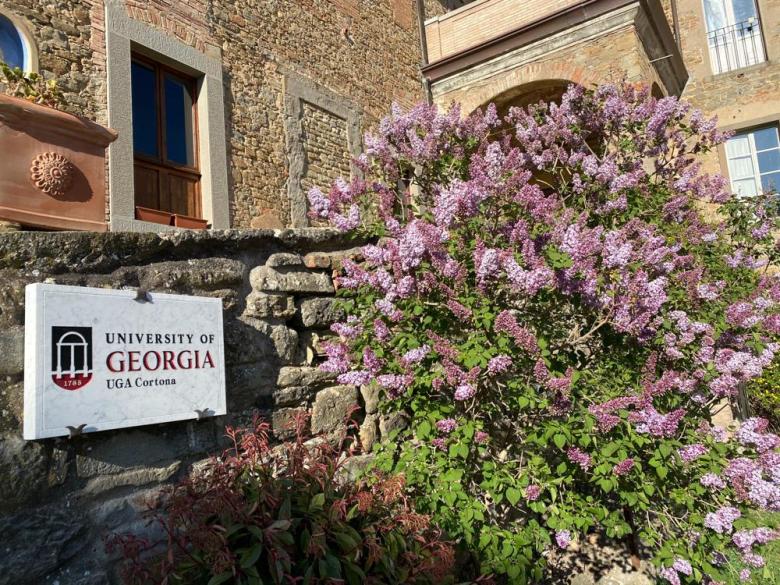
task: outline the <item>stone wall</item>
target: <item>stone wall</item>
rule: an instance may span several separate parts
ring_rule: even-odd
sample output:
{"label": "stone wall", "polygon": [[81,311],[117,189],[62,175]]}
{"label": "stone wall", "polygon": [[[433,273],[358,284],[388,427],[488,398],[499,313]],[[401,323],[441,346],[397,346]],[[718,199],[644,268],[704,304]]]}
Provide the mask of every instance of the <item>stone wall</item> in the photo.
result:
{"label": "stone wall", "polygon": [[[358,137],[388,111],[392,101],[408,106],[424,98],[419,70],[421,59],[415,0],[176,0],[123,0],[128,16],[210,56],[217,56],[223,62],[228,158],[230,170],[231,226],[258,227],[293,225],[287,185],[291,178],[288,139],[299,140],[287,134],[285,103],[290,76],[302,77],[326,90],[359,114],[361,121]],[[26,22],[37,44],[41,73],[47,77],[57,77],[64,89],[68,110],[107,124],[107,89],[104,0],[0,0],[0,11],[11,13]],[[443,11],[444,0],[425,0],[428,15]],[[342,145],[323,154],[337,164],[342,159]]]}
{"label": "stone wall", "polygon": [[[290,420],[299,410],[310,410],[312,431],[323,434],[337,430],[355,404],[363,407],[361,437],[366,448],[376,439],[380,428],[376,396],[362,395],[355,387],[336,385],[331,376],[318,371],[322,340],[329,336],[329,324],[338,317],[332,275],[345,257],[356,254],[355,244],[328,230],[309,230],[198,232],[167,234],[14,233],[0,235],[0,482],[1,585],[100,584],[110,583],[112,561],[104,551],[103,538],[114,532],[143,528],[139,512],[162,484],[181,478],[194,464],[222,448],[224,425],[248,422],[255,411],[268,416],[278,437],[286,436]],[[21,437],[23,402],[24,286],[35,281],[112,288],[140,287],[153,291],[217,297],[223,300],[228,410],[226,417],[89,434],[82,437],[24,442]],[[394,423],[386,419],[380,427],[385,430]]]}

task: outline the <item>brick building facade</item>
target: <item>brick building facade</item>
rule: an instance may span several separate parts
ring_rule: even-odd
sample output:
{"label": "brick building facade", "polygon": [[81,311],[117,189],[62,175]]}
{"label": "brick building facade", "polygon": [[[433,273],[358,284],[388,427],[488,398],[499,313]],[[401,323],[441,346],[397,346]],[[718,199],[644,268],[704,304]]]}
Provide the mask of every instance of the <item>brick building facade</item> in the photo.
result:
{"label": "brick building facade", "polygon": [[717,115],[722,128],[733,130],[736,136],[705,161],[708,170],[719,172],[730,179],[734,192],[749,194],[773,188],[780,191],[780,142],[777,135],[780,118],[780,1],[774,0],[534,0],[476,0],[463,7],[430,17],[425,23],[429,62],[424,71],[436,103],[460,102],[467,112],[493,101],[502,109],[543,99],[555,99],[571,81],[588,86],[621,79],[650,84],[655,95],[679,95],[709,115]]}
{"label": "brick building facade", "polygon": [[[656,95],[681,95],[739,135],[706,163],[730,177],[736,190],[753,192],[778,178],[777,125],[780,113],[780,0],[246,0],[66,0],[44,3],[37,0],[0,0],[0,40],[3,25],[14,27],[26,44],[23,66],[58,81],[65,95],[65,109],[118,130],[119,137],[109,150],[106,219],[112,230],[159,230],[159,225],[138,221],[136,206],[155,207],[205,218],[213,228],[309,226],[305,192],[313,186],[323,187],[350,171],[350,158],[360,151],[362,136],[395,101],[407,106],[429,96],[438,103],[461,102],[466,112],[493,101],[502,109],[556,96],[571,81],[588,85],[623,79],[650,84]],[[159,123],[159,136],[169,136],[162,122],[165,111],[152,120],[136,92],[141,85],[136,77],[160,64],[160,85],[179,73],[190,84],[194,110],[184,122],[193,144],[183,143],[180,164],[170,165],[156,149],[150,162],[138,156],[145,123]],[[427,19],[421,44],[419,13]]]}
{"label": "brick building facade", "polygon": [[[137,72],[130,65],[139,56],[191,78],[197,113],[194,123],[198,148],[190,165],[199,174],[202,215],[215,228],[306,226],[305,190],[312,185],[326,186],[349,169],[349,157],[360,150],[362,134],[396,101],[408,106],[424,98],[420,75],[420,43],[416,0],[63,0],[49,3],[36,0],[0,0],[0,16],[13,24],[28,47],[24,67],[57,79],[65,97],[64,109],[118,130],[119,138],[109,151],[107,214],[111,229],[145,230],[160,227],[135,220],[134,208],[148,178],[129,162],[138,152],[139,127],[134,130],[128,108],[139,114],[127,96],[138,89],[130,81]],[[449,3],[438,0],[424,1],[426,14],[442,13]]]}

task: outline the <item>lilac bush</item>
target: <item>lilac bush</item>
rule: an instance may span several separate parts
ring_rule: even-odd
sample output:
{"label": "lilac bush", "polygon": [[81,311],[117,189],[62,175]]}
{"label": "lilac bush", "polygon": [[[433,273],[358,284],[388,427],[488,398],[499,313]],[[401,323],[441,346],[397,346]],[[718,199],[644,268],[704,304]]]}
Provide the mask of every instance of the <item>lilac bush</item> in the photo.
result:
{"label": "lilac bush", "polygon": [[404,113],[396,107],[374,136],[366,136],[366,152],[358,161],[366,178],[337,182],[329,193],[310,192],[312,214],[341,229],[372,238],[360,262],[347,263],[340,284],[350,318],[335,327],[324,368],[339,375],[340,382],[378,386],[386,411],[407,410],[413,423],[380,450],[378,466],[404,473],[422,511],[429,513],[480,562],[479,571],[505,575],[512,583],[538,582],[569,544],[594,531],[628,543],[632,552],[650,551],[658,576],[671,583],[760,581],[770,573],[760,550],[780,534],[762,524],[763,511],[780,511],[780,440],[761,419],[746,420],[736,432],[713,425],[712,412],[771,364],[780,345],[780,281],[768,268],[779,256],[772,234],[777,225],[772,198],[734,199],[723,178],[702,173],[699,158],[725,139],[716,124],[674,97],[655,99],[642,88],[606,85],[591,92],[572,85],[558,104],[539,104],[498,118],[493,107],[463,118],[457,106],[442,114],[424,104]]}

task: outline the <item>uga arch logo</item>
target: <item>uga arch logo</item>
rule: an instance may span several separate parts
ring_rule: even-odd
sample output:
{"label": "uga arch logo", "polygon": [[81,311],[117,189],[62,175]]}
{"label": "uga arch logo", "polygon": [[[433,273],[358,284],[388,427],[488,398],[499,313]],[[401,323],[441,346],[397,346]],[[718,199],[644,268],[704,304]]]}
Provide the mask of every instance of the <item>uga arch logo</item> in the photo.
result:
{"label": "uga arch logo", "polygon": [[51,374],[53,382],[59,387],[65,390],[72,391],[79,390],[85,386],[92,380],[93,372],[92,339],[92,327],[72,327],[52,326],[52,347]]}

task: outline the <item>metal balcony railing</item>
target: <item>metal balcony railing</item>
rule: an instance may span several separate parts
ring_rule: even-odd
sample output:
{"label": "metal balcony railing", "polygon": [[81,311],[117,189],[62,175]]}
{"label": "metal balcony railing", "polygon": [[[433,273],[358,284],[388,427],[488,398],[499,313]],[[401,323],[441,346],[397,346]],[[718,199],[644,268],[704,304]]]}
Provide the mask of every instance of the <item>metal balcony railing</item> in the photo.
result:
{"label": "metal balcony railing", "polygon": [[751,19],[708,32],[708,41],[713,73],[718,74],[754,65],[765,61],[766,57],[760,23],[756,17]]}

